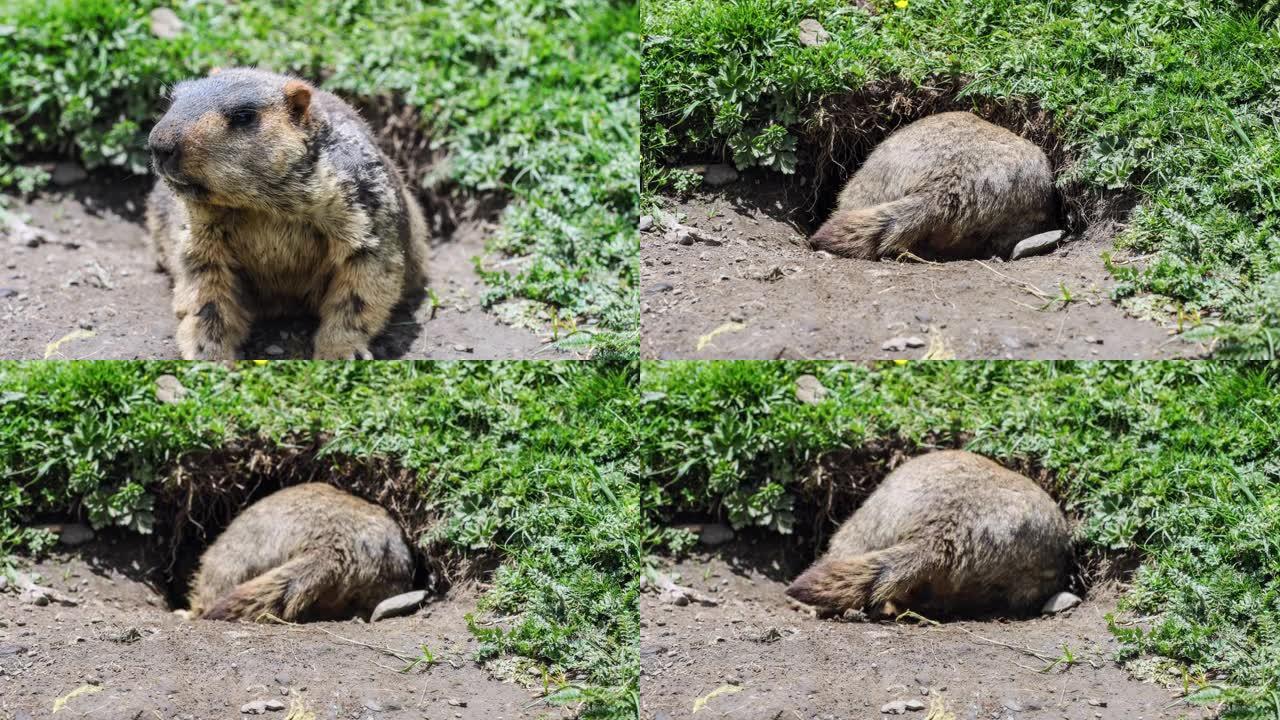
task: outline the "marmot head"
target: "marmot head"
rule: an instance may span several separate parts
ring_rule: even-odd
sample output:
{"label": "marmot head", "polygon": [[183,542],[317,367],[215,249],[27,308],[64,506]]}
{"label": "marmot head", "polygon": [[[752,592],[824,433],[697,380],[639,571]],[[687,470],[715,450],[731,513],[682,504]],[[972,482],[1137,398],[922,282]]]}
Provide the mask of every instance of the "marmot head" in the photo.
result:
{"label": "marmot head", "polygon": [[252,69],[230,69],[211,73],[210,77],[178,83],[170,94],[172,105],[152,130],[148,142],[154,170],[182,197],[227,207],[258,207],[289,203],[291,185],[303,184],[317,161],[309,142],[317,126],[310,107],[314,88],[300,79]]}

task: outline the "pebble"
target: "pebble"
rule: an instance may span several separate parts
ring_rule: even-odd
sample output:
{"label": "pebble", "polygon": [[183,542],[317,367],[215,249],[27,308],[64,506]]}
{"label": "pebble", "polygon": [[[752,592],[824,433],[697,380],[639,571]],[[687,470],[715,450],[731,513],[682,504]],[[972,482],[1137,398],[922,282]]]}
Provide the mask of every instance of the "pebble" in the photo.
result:
{"label": "pebble", "polygon": [[880,712],[883,714],[890,714],[899,715],[904,714],[910,711],[919,711],[925,709],[925,704],[919,700],[914,699],[910,700],[898,700],[887,703],[881,707]]}
{"label": "pebble", "polygon": [[72,547],[81,545],[94,539],[94,532],[88,527],[82,524],[74,523],[62,526],[58,538],[61,545]]}
{"label": "pebble", "polygon": [[1010,260],[1016,260],[1026,257],[1045,254],[1052,251],[1058,244],[1066,233],[1060,230],[1053,230],[1024,239],[1016,244],[1010,256]]}
{"label": "pebble", "polygon": [[266,347],[265,350],[266,354],[270,355],[279,356],[283,354],[284,350],[278,345],[273,344]]}
{"label": "pebble", "polygon": [[276,699],[260,699],[245,704],[241,706],[240,711],[243,714],[263,714],[269,711],[279,711],[285,709],[285,703]]}
{"label": "pebble", "polygon": [[1075,607],[1081,603],[1082,599],[1073,593],[1067,592],[1059,592],[1050,597],[1043,606],[1041,612],[1043,614],[1055,614]]}
{"label": "pebble", "polygon": [[706,546],[715,546],[723,544],[734,539],[735,535],[732,529],[724,524],[716,523],[710,523],[702,526],[699,536],[699,543]]}
{"label": "pebble", "polygon": [[1104,344],[1103,339],[1092,336],[1085,336],[1084,341],[1088,344],[1096,344],[1100,345]]}
{"label": "pebble", "polygon": [[733,166],[726,164],[713,164],[707,166],[703,174],[703,181],[707,184],[713,186],[722,186],[736,181],[739,177],[739,173]]}
{"label": "pebble", "polygon": [[813,47],[819,46],[827,43],[830,39],[830,35],[825,29],[816,19],[806,18],[801,21],[799,25],[799,40],[802,45]]}
{"label": "pebble", "polygon": [[914,336],[909,337],[895,337],[883,342],[880,349],[890,351],[901,351],[907,348],[917,348],[922,347],[926,344],[921,338]]}
{"label": "pebble", "polygon": [[425,590],[416,590],[391,597],[384,600],[376,606],[370,618],[370,622],[376,622],[386,618],[409,614],[419,608],[425,601],[427,594]]}
{"label": "pebble", "polygon": [[653,217],[650,215],[644,215],[640,217],[638,228],[640,232],[644,232],[652,228],[654,223]]}
{"label": "pebble", "polygon": [[454,344],[452,347],[454,351],[464,353],[472,353],[475,349],[471,346],[463,344]]}
{"label": "pebble", "polygon": [[795,382],[795,396],[798,401],[805,404],[819,404],[829,392],[815,376],[806,374],[798,377]]}
{"label": "pebble", "polygon": [[150,28],[154,36],[163,39],[173,39],[182,33],[184,29],[184,24],[172,9],[166,8],[156,8],[150,12]]}
{"label": "pebble", "polygon": [[188,392],[178,379],[172,375],[166,374],[157,377],[155,395],[157,401],[166,404],[174,404],[183,400]]}
{"label": "pebble", "polygon": [[51,176],[53,184],[60,187],[68,187],[79,183],[88,178],[88,173],[78,164],[73,162],[59,162],[55,166]]}

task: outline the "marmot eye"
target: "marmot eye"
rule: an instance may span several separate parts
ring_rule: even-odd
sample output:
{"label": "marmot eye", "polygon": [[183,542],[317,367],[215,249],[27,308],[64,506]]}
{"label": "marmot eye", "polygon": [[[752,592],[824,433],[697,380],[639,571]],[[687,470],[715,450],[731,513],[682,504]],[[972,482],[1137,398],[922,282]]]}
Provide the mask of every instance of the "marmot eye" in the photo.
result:
{"label": "marmot eye", "polygon": [[236,109],[227,114],[228,123],[231,128],[244,128],[249,126],[256,121],[258,114],[255,108],[246,107]]}

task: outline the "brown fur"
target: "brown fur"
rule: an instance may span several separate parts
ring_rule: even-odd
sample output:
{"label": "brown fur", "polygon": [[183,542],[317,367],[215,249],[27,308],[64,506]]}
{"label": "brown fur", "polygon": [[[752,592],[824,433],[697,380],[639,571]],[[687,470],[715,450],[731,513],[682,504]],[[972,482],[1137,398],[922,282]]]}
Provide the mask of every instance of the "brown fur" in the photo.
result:
{"label": "brown fur", "polygon": [[1052,593],[1065,589],[1072,548],[1068,521],[1049,495],[1031,480],[978,455],[962,451],[942,451],[916,457],[892,472],[835,535],[826,554],[787,588],[787,595],[831,613],[860,608],[871,614],[891,614],[908,609],[945,616],[1000,612],[1023,614],[1033,610]]}
{"label": "brown fur", "polygon": [[1047,157],[1037,145],[967,112],[948,112],[929,116],[898,130],[876,148],[843,189],[835,212],[811,238],[811,246],[839,255],[865,259],[893,258],[905,252],[926,256],[946,258],[1008,256],[1019,240],[1053,228],[1056,209],[1052,172]]}
{"label": "brown fur", "polygon": [[380,600],[410,590],[414,564],[401,530],[384,509],[328,485],[313,483],[293,486],[266,497],[243,511],[204,553],[189,598],[192,617],[222,620],[257,619],[267,612],[287,621],[341,618],[357,613],[367,616]]}
{"label": "brown fur", "polygon": [[203,79],[181,83],[173,93],[173,105],[150,134],[153,164],[160,178],[148,201],[147,226],[160,266],[173,276],[178,345],[184,359],[234,359],[255,318],[310,312],[320,317],[313,355],[321,359],[370,358],[369,342],[385,328],[392,310],[405,293],[419,291],[425,282],[426,224],[420,207],[389,158],[377,148],[367,125],[348,104],[295,78],[250,69],[226,69]]}

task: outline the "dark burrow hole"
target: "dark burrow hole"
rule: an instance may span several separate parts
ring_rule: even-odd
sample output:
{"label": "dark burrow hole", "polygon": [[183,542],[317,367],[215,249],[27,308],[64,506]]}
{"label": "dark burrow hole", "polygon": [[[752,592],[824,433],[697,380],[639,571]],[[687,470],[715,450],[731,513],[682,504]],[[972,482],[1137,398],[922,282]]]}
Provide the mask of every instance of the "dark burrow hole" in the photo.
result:
{"label": "dark burrow hole", "polygon": [[418,477],[388,458],[357,457],[323,451],[324,439],[284,441],[276,444],[257,439],[231,442],[219,448],[184,455],[169,472],[167,481],[155,500],[156,532],[165,546],[166,559],[155,580],[172,608],[186,608],[188,591],[202,553],[243,509],[287,485],[314,482],[329,484],[386,509],[404,533],[415,560],[414,589],[425,589],[434,596],[444,592],[451,584],[480,570],[485,561],[466,562],[450,553],[442,543],[423,543],[437,519],[418,492]]}
{"label": "dark burrow hole", "polygon": [[[1076,161],[1053,129],[1053,115],[1032,99],[961,95],[968,81],[950,77],[932,77],[917,84],[898,78],[872,82],[856,91],[825,97],[800,127],[797,145],[798,172],[791,176],[769,171],[749,174],[759,185],[759,191],[750,196],[765,196],[755,209],[790,224],[807,237],[817,230],[836,207],[839,192],[876,146],[898,129],[930,115],[952,111],[968,111],[1035,143],[1046,153],[1055,178],[1060,180]],[[1129,215],[1137,199],[1131,191],[1100,191],[1072,181],[1058,184],[1056,227],[1076,236],[1098,232],[1109,237]],[[751,198],[743,197],[742,205],[755,204]]]}
{"label": "dark burrow hole", "polygon": [[[871,441],[857,448],[830,452],[804,474],[800,483],[791,487],[795,497],[793,531],[789,536],[753,527],[739,531],[731,545],[718,548],[722,558],[743,572],[759,574],[778,582],[789,583],[826,551],[829,539],[891,472],[911,458],[938,450],[962,449],[969,438],[936,435],[925,438],[918,444],[899,439]],[[1087,600],[1091,588],[1112,583],[1127,583],[1140,564],[1138,554],[1106,551],[1076,542],[1067,590]],[[1081,518],[1068,510],[1061,497],[1061,488],[1055,476],[1032,459],[993,458],[1003,466],[1027,476],[1048,492],[1063,510],[1074,528]],[[727,518],[694,513],[676,513],[668,524],[678,525],[714,522],[728,523]]]}
{"label": "dark burrow hole", "polygon": [[[463,558],[442,543],[425,541],[437,519],[420,495],[417,475],[386,458],[357,457],[323,451],[324,438],[311,440],[288,439],[275,443],[259,439],[233,441],[215,449],[188,453],[166,470],[164,483],[155,493],[153,536],[150,541],[118,529],[100,532],[101,539],[79,551],[91,565],[109,567],[132,579],[147,584],[166,601],[170,609],[186,609],[188,590],[203,552],[244,508],[284,487],[309,482],[328,483],[386,509],[401,528],[416,562],[413,587],[438,597],[458,582],[482,576],[496,568],[496,557]],[[66,518],[42,518],[51,523]]]}

